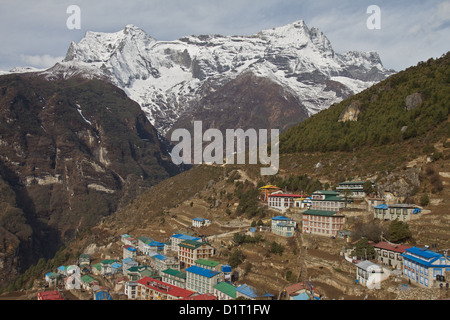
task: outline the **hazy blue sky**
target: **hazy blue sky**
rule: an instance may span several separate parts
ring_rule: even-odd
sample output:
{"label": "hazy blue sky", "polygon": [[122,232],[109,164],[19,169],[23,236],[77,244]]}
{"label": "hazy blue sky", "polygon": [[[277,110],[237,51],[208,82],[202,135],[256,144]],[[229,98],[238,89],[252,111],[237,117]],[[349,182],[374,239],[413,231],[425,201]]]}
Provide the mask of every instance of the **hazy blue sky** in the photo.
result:
{"label": "hazy blue sky", "polygon": [[[309,27],[316,27],[326,35],[337,52],[341,53],[352,50],[365,51],[377,51],[380,55],[385,67],[401,70],[431,57],[438,57],[450,50],[450,0],[396,0],[392,1],[378,0],[318,0],[312,1],[290,0],[136,0],[127,1],[121,0],[71,1],[59,0],[0,0],[0,70],[8,70],[16,66],[50,67],[65,55],[71,41],[79,42],[87,31],[115,32],[122,29],[128,24],[136,25],[158,40],[174,40],[186,35],[212,34],[233,35],[252,35],[262,30],[284,25],[299,20],[304,20]],[[81,30],[71,30],[65,25],[70,15],[66,12],[69,5],[78,5],[81,10]],[[370,30],[365,23],[371,15],[366,10],[371,5],[377,5],[381,10],[381,30]]]}

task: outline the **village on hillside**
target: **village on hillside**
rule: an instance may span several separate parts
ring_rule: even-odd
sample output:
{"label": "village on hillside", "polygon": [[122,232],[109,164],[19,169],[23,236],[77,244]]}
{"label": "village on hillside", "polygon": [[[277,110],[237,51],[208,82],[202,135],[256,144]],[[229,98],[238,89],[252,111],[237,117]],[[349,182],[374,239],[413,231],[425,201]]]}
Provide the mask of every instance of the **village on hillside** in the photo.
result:
{"label": "village on hillside", "polygon": [[[62,266],[45,274],[45,289],[37,293],[37,300],[60,300],[69,299],[92,300],[241,300],[324,300],[329,298],[309,281],[293,282],[277,294],[267,292],[242,281],[237,277],[233,267],[215,260],[216,248],[213,243],[214,236],[199,236],[179,233],[169,236],[166,242],[159,242],[143,234],[123,234],[117,241],[121,250],[116,257],[95,261],[90,254],[82,253],[73,265]],[[424,210],[419,205],[399,203],[393,195],[387,194],[382,198],[366,192],[365,182],[341,182],[335,190],[317,190],[310,195],[288,193],[273,185],[259,187],[259,203],[273,212],[273,216],[248,228],[246,235],[251,237],[261,233],[268,233],[281,238],[293,238],[300,234],[317,236],[329,239],[342,239],[349,244],[348,249],[341,252],[342,257],[354,272],[352,277],[355,285],[378,291],[388,279],[401,283],[403,287],[414,286],[427,289],[448,290],[450,273],[450,261],[446,250],[439,252],[426,245],[419,247],[390,242],[385,239],[378,243],[368,242],[369,247],[361,247],[365,254],[358,254],[358,247],[365,239],[352,242],[352,230],[346,229],[348,219],[364,221],[369,218],[385,221],[398,221],[405,223],[420,218]],[[192,229],[201,230],[215,222],[205,218],[197,217],[192,219]]]}

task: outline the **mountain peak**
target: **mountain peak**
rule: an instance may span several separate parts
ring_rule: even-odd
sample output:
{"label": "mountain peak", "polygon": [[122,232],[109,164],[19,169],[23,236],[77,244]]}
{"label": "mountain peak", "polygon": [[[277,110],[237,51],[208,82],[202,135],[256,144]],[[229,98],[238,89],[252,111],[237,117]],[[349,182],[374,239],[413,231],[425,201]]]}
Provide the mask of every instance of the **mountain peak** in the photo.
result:
{"label": "mountain peak", "polygon": [[123,30],[123,32],[125,35],[132,34],[130,35],[140,34],[144,35],[148,37],[149,37],[147,33],[142,29],[139,27],[132,24],[127,24]]}
{"label": "mountain peak", "polygon": [[117,32],[110,33],[87,31],[84,38],[78,43],[72,42],[65,57],[64,61],[76,60],[91,63],[108,61],[115,53],[123,48],[125,42],[131,43],[137,47],[146,47],[150,43],[156,41],[140,28],[129,23],[125,28]]}
{"label": "mountain peak", "polygon": [[303,34],[305,35],[309,34],[309,29],[306,24],[303,20],[301,20],[282,26],[263,30],[258,34],[265,36],[271,36],[279,38],[290,38],[294,36],[298,36]]}
{"label": "mountain peak", "polygon": [[313,27],[309,29],[304,20],[299,20],[283,26],[261,31],[258,35],[263,39],[271,43],[276,46],[288,48],[293,47],[300,48],[304,48],[309,45],[311,45],[323,53],[334,55],[334,51],[330,42],[326,36],[318,29]]}

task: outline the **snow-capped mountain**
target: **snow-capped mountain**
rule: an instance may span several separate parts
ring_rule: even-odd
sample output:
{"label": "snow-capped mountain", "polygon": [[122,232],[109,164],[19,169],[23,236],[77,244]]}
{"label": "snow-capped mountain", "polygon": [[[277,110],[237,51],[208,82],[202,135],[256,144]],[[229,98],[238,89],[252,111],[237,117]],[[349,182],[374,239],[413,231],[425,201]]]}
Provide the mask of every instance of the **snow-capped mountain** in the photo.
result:
{"label": "snow-capped mountain", "polygon": [[302,20],[285,26],[262,31],[257,34],[249,36],[227,36],[213,35],[187,36],[174,41],[158,41],[136,26],[128,25],[121,31],[113,33],[87,32],[84,38],[78,43],[72,42],[64,60],[43,73],[48,79],[65,78],[80,75],[107,79],[125,91],[129,97],[139,103],[150,121],[164,136],[179,118],[192,112],[193,108],[197,110],[215,107],[202,105],[202,100],[244,74],[252,73],[256,77],[266,79],[283,89],[284,95],[288,94],[296,99],[299,107],[309,116],[384,79],[394,71],[384,68],[378,54],[374,52],[367,53],[350,51],[341,55],[335,52],[326,36],[316,28],[308,28]]}

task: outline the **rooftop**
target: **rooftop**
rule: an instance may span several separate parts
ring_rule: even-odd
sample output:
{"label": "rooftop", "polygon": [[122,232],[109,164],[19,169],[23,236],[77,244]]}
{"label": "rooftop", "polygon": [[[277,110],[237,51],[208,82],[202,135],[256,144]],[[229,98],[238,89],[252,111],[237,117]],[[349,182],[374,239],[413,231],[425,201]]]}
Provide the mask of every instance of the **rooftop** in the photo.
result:
{"label": "rooftop", "polygon": [[306,288],[305,284],[303,283],[298,283],[291,285],[285,288],[286,292],[288,295],[292,295],[297,292],[301,290],[305,290]]}
{"label": "rooftop", "polygon": [[317,194],[332,195],[339,195],[339,192],[335,191],[325,190],[318,190],[314,192],[313,193],[313,194]]}
{"label": "rooftop", "polygon": [[375,248],[383,249],[387,250],[402,253],[406,251],[404,250],[411,248],[408,246],[391,244],[387,242],[381,242],[379,243],[374,245]]}
{"label": "rooftop", "polygon": [[246,284],[244,284],[236,288],[236,291],[241,293],[252,298],[267,297],[271,297],[274,296],[266,292],[261,296],[258,294],[255,288],[250,286]]}
{"label": "rooftop", "polygon": [[151,257],[159,260],[164,260],[168,259],[168,257],[164,255],[158,254],[156,254]]}
{"label": "rooftop", "polygon": [[185,240],[179,244],[179,246],[184,247],[190,249],[195,249],[201,246],[206,243],[198,241],[192,240]]}
{"label": "rooftop", "polygon": [[178,278],[186,279],[186,273],[181,271],[169,268],[170,269],[163,270],[162,272],[166,274],[171,275]]}
{"label": "rooftop", "polygon": [[306,196],[307,195],[295,194],[272,194],[268,196],[271,197],[283,197],[300,198],[305,198]]}
{"label": "rooftop", "polygon": [[204,265],[210,267],[215,267],[221,263],[215,261],[203,259],[199,259],[194,262],[197,264]]}
{"label": "rooftop", "polygon": [[362,185],[366,182],[362,181],[347,181],[339,183],[339,185]]}
{"label": "rooftop", "polygon": [[186,272],[190,272],[196,274],[209,278],[211,278],[215,276],[221,272],[203,268],[196,266],[192,266],[188,268],[187,267]]}
{"label": "rooftop", "polygon": [[417,208],[418,206],[414,204],[382,204],[375,207],[373,208],[377,209],[381,209],[396,208]]}
{"label": "rooftop", "polygon": [[201,294],[192,296],[187,298],[181,299],[182,300],[217,300],[217,297],[210,293],[205,293],[207,294]]}
{"label": "rooftop", "polygon": [[406,253],[410,253],[425,259],[431,259],[438,258],[442,256],[442,254],[435,252],[432,251],[427,248],[410,247],[412,248],[405,249]]}
{"label": "rooftop", "polygon": [[158,291],[158,292],[170,294],[171,296],[183,298],[187,298],[191,296],[194,292],[190,290],[179,288],[181,287],[174,286],[164,282],[149,277],[145,277],[136,282],[139,283],[137,284],[143,285],[148,288]]}
{"label": "rooftop", "polygon": [[282,216],[275,216],[277,217],[273,217],[272,220],[276,220],[287,221],[291,221],[292,219]]}
{"label": "rooftop", "polygon": [[171,237],[174,238],[185,240],[200,240],[200,238],[182,234],[176,234]]}
{"label": "rooftop", "polygon": [[[377,271],[381,270],[381,267],[378,265],[367,260],[365,260],[355,265],[359,268],[368,271],[372,271],[376,270]],[[370,269],[372,270],[369,270]]]}
{"label": "rooftop", "polygon": [[304,212],[303,211],[303,215],[307,215],[322,216],[329,216],[327,217],[336,216],[341,216],[343,217],[344,215],[339,213],[339,211],[331,211],[317,210],[309,209]]}
{"label": "rooftop", "polygon": [[236,287],[226,282],[221,282],[217,284],[213,287],[216,289],[235,299],[236,297]]}
{"label": "rooftop", "polygon": [[265,189],[278,189],[276,190],[280,189],[276,186],[272,185],[267,185],[266,186],[259,188],[264,190]]}

